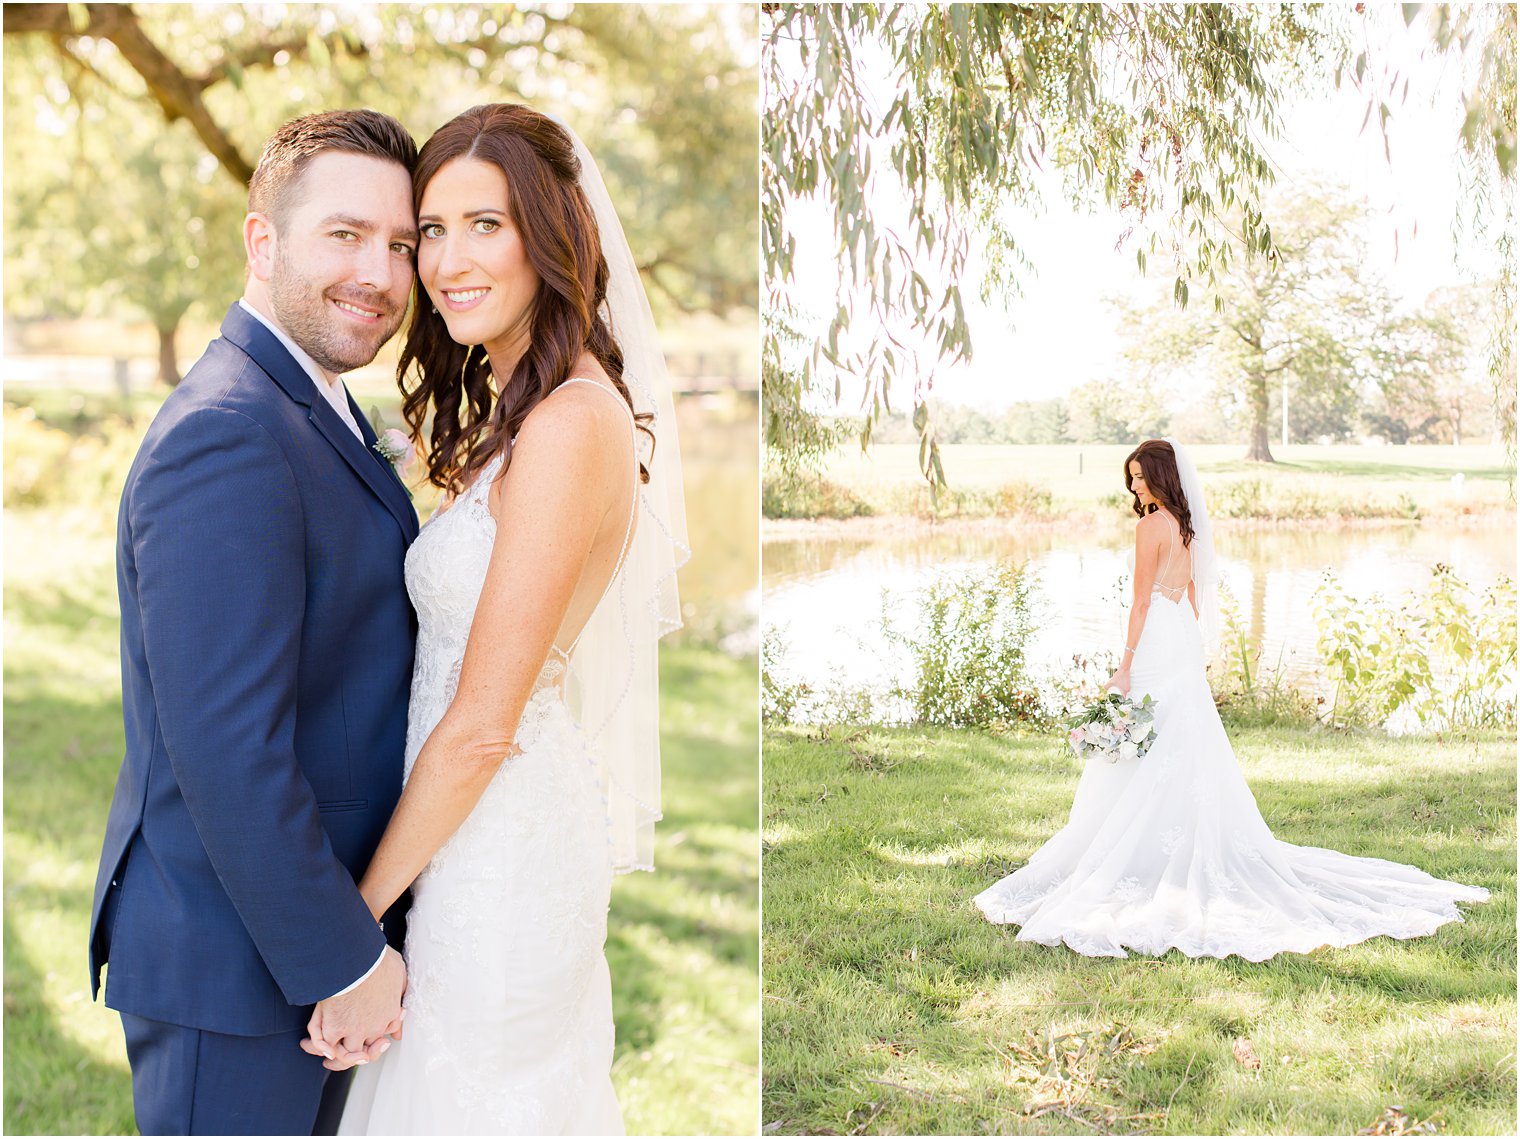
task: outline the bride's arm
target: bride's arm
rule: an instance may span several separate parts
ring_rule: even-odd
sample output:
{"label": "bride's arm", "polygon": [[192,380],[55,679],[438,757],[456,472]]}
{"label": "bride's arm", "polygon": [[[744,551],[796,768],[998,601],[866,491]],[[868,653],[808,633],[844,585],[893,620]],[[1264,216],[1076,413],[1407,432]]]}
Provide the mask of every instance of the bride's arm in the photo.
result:
{"label": "bride's arm", "polygon": [[604,396],[568,391],[536,408],[521,427],[494,514],[497,536],[469,635],[456,696],[420,751],[395,812],[360,884],[361,895],[377,917],[386,911],[469,814],[510,751],[522,712],[567,610],[605,516],[629,478],[627,423]]}
{"label": "bride's arm", "polygon": [[1157,522],[1153,521],[1155,516],[1149,516],[1137,523],[1133,581],[1134,595],[1120,664],[1106,686],[1116,687],[1127,694],[1129,687],[1129,676],[1134,650],[1138,645],[1151,602],[1153,584],[1158,571],[1161,546]]}

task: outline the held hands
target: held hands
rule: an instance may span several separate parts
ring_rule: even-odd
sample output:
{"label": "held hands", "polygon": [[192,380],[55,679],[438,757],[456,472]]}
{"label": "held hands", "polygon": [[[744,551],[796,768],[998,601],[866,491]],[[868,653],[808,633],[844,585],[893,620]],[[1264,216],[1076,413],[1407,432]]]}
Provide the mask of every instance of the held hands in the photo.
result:
{"label": "held hands", "polygon": [[401,1039],[404,1014],[401,1004],[407,981],[403,959],[394,949],[387,947],[380,964],[366,980],[350,991],[317,1003],[308,1025],[309,1038],[300,1042],[301,1048],[310,1054],[323,1057],[323,1067],[331,1071],[339,1071],[375,1060],[389,1048],[392,1041]]}

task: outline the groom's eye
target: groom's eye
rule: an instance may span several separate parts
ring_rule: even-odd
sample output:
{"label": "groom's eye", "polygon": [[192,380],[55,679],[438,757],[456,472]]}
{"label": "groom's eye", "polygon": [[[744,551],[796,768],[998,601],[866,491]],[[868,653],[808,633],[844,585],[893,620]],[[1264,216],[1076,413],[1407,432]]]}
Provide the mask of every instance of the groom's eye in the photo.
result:
{"label": "groom's eye", "polygon": [[413,255],[415,251],[411,244],[404,242],[396,242],[391,245],[392,252],[398,255],[409,257]]}
{"label": "groom's eye", "polygon": [[350,231],[344,230],[340,230],[336,231],[333,231],[332,236],[345,240],[356,238],[356,235]]}

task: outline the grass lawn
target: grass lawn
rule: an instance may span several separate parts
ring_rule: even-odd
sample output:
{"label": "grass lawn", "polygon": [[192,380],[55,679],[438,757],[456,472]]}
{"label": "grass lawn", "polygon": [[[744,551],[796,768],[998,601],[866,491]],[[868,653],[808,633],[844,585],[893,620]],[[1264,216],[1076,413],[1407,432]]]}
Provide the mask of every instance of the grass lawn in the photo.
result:
{"label": "grass lawn", "polygon": [[[5,989],[5,1129],[8,1133],[92,1134],[133,1132],[130,1082],[117,1014],[89,1000],[86,954],[88,912],[104,823],[122,750],[113,546],[114,507],[93,502],[5,512]],[[613,974],[617,1038],[614,1078],[630,1132],[651,1134],[754,1133],[758,1070],[757,666],[692,644],[664,652],[665,809],[655,874],[624,876],[615,887],[608,954]]]}
{"label": "grass lawn", "polygon": [[1000,738],[973,731],[837,728],[769,731],[765,736],[764,1121],[766,1132],[790,1134],[1355,1134],[1398,1106],[1404,1126],[1429,1118],[1451,1134],[1513,1134],[1515,1116],[1515,755],[1513,737],[1496,733],[1446,740],[1332,734],[1286,727],[1233,729],[1232,737],[1269,826],[1284,840],[1413,863],[1437,875],[1489,887],[1493,897],[1432,937],[1281,956],[1265,963],[1165,958],[1085,959],[1066,949],[1015,942],[1015,928],[987,925],[970,898],[1024,862],[1066,820],[1079,769],[1057,737]]}
{"label": "grass lawn", "polygon": [[[1213,484],[1264,478],[1270,487],[1327,492],[1352,500],[1368,496],[1393,500],[1405,494],[1424,511],[1459,513],[1464,506],[1476,511],[1514,508],[1509,498],[1510,470],[1501,447],[1488,445],[1367,447],[1356,445],[1311,445],[1273,446],[1277,464],[1245,464],[1242,444],[1191,446],[1201,474]],[[1122,491],[1121,469],[1132,445],[957,445],[942,447],[944,469],[952,490],[990,490],[1016,480],[1040,484],[1051,492],[1058,508],[1091,508],[1106,496]],[[825,476],[873,503],[891,490],[922,487],[915,444],[876,444],[867,456],[852,445],[841,448],[827,461]],[[1452,486],[1453,475],[1463,474],[1461,491]]]}

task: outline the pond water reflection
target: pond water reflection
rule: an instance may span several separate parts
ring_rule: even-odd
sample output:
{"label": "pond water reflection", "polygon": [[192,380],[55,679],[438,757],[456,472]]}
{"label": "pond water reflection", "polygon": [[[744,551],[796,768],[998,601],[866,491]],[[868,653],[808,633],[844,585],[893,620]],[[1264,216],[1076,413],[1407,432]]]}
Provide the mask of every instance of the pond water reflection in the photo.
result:
{"label": "pond water reflection", "polygon": [[[835,684],[878,691],[908,678],[900,652],[889,651],[880,629],[885,590],[894,622],[911,627],[915,614],[915,592],[941,573],[1010,559],[1027,563],[1038,592],[1038,631],[1029,648],[1037,669],[1064,668],[1074,653],[1115,652],[1122,647],[1129,596],[1130,526],[1106,525],[1075,534],[1070,528],[1045,526],[1011,533],[920,532],[863,539],[811,536],[797,539],[768,537],[764,544],[763,613],[765,626],[778,632],[784,645],[782,677],[824,690]],[[1476,589],[1516,571],[1516,531],[1512,518],[1496,524],[1460,529],[1413,526],[1354,528],[1229,527],[1215,534],[1226,586],[1235,599],[1250,642],[1264,664],[1308,687],[1318,671],[1311,600],[1324,570],[1332,569],[1352,596],[1396,598],[1425,588],[1435,564],[1445,564]]]}

